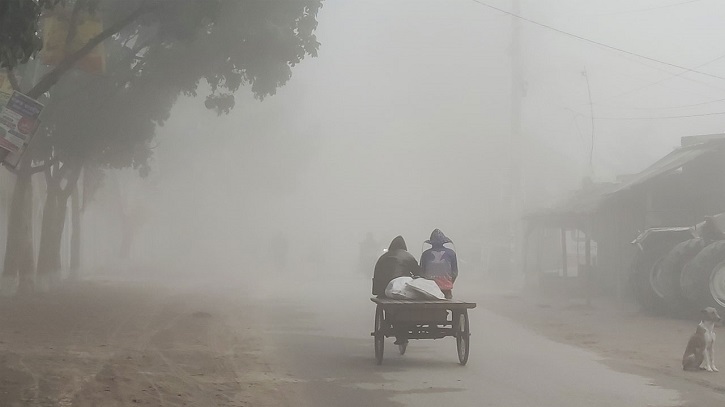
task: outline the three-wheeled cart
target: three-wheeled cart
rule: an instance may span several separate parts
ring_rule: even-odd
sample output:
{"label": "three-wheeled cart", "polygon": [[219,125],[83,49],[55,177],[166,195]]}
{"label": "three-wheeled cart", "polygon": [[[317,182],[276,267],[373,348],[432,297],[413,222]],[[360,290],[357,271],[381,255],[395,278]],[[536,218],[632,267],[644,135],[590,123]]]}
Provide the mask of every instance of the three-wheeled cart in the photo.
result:
{"label": "three-wheeled cart", "polygon": [[[467,362],[470,348],[470,331],[468,310],[476,307],[475,303],[466,302],[455,300],[403,300],[372,297],[372,301],[377,304],[375,316],[375,329],[370,335],[374,337],[375,355],[378,364],[382,364],[384,349],[385,337],[403,336],[409,339],[438,339],[451,336],[456,338],[459,363],[464,366]],[[398,345],[401,356],[405,353],[407,342]]]}

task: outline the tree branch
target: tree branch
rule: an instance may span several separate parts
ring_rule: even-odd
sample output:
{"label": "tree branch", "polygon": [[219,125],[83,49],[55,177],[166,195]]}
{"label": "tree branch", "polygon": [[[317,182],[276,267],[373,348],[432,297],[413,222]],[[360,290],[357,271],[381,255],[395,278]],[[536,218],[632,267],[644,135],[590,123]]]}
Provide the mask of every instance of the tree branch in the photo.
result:
{"label": "tree branch", "polygon": [[43,164],[45,165],[40,165],[31,167],[29,171],[31,174],[32,175],[42,172],[44,172],[49,168],[50,164]]}
{"label": "tree branch", "polygon": [[93,38],[85,45],[77,51],[63,59],[53,70],[48,73],[28,92],[28,96],[32,98],[37,98],[55,85],[65,72],[72,68],[75,64],[91,52],[94,48],[105,40],[118,32],[141,16],[154,10],[159,7],[159,3],[155,2],[148,5],[142,6],[124,18],[118,21]]}
{"label": "tree branch", "polygon": [[82,165],[78,165],[73,168],[68,175],[66,179],[67,181],[65,188],[60,187],[61,197],[67,200],[75,189],[77,188],[78,179],[79,179],[82,167]]}
{"label": "tree branch", "polygon": [[42,172],[44,172],[57,162],[57,158],[54,157],[43,164],[29,167],[29,170],[31,174],[36,174]]}
{"label": "tree branch", "polygon": [[61,162],[60,160],[57,160],[56,170],[54,174],[53,174],[56,179],[58,180],[58,184],[60,185],[60,183],[65,176],[68,172],[69,165],[65,162]]}
{"label": "tree branch", "polygon": [[52,174],[51,172],[52,164],[48,166],[46,166],[43,170],[43,172],[45,177],[47,188],[48,189],[50,189],[52,180]]}

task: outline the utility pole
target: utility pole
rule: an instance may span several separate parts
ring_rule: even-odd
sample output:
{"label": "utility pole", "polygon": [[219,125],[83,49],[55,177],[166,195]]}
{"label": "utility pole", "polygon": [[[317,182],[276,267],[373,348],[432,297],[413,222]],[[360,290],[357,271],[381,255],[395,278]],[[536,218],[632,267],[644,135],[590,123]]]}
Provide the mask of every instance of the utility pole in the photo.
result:
{"label": "utility pole", "polygon": [[593,160],[593,156],[595,144],[595,119],[594,115],[592,98],[590,84],[588,74],[586,67],[585,67],[582,73],[586,81],[587,85],[588,94],[590,111],[591,123],[591,143],[589,157],[590,176],[593,177],[594,175]]}
{"label": "utility pole", "polygon": [[[523,236],[521,224],[521,219],[523,206],[522,179],[522,159],[525,149],[521,127],[522,105],[525,94],[525,84],[523,74],[523,65],[521,53],[521,19],[511,16],[511,43],[510,47],[511,67],[511,101],[510,134],[509,203],[509,235],[510,251],[512,258],[512,272],[520,272],[523,257],[525,253],[521,250]],[[512,14],[521,16],[520,0],[512,0]]]}
{"label": "utility pole", "polygon": [[[591,248],[592,218],[592,214],[587,215],[586,230],[586,298],[586,305],[591,306],[592,302],[591,302],[593,286],[593,268],[591,254]],[[591,123],[591,143],[589,155],[589,170],[590,178],[593,182],[594,177],[593,156],[595,145],[595,118],[594,114],[590,83],[586,67],[585,66],[583,73],[584,78],[586,79],[590,111]]]}

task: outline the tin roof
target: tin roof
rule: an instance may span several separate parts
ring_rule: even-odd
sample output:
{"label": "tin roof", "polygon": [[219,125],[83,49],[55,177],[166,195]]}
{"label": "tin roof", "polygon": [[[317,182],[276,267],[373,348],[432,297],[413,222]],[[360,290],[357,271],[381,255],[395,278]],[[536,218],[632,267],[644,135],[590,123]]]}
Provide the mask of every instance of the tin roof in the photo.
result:
{"label": "tin roof", "polygon": [[626,177],[615,183],[597,183],[591,184],[579,190],[548,208],[538,210],[523,216],[525,220],[541,223],[556,224],[575,222],[584,215],[595,212],[606,202],[623,192],[644,184],[660,176],[670,173],[699,158],[720,151],[725,151],[725,139],[720,138],[707,139],[700,143],[692,144],[687,144],[674,150],[639,173]]}

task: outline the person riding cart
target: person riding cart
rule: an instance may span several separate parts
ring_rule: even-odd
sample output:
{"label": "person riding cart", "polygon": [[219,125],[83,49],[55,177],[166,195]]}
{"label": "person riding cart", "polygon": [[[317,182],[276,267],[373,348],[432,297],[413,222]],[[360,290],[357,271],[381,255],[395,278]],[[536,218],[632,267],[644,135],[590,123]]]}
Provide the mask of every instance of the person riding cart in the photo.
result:
{"label": "person riding cart", "polygon": [[[419,268],[418,263],[414,256],[407,251],[407,246],[402,236],[397,236],[392,241],[387,251],[378,260],[374,268],[373,285],[372,293],[379,298],[385,298],[385,289],[392,280],[399,277],[411,277],[418,274]],[[408,327],[401,324],[396,340],[396,344],[400,345],[407,344],[406,334]]]}
{"label": "person riding cart", "polygon": [[418,276],[435,281],[447,299],[451,299],[453,286],[458,274],[457,256],[454,250],[443,245],[453,242],[447,237],[439,229],[435,229],[431,234],[430,239],[425,242],[431,245],[432,247],[422,253],[420,261],[420,272]]}
{"label": "person riding cart", "polygon": [[390,281],[396,278],[405,276],[410,277],[418,273],[418,263],[414,256],[407,251],[407,246],[402,236],[397,236],[392,240],[387,251],[377,260],[374,270],[372,294],[381,297],[385,297],[385,290]]}

